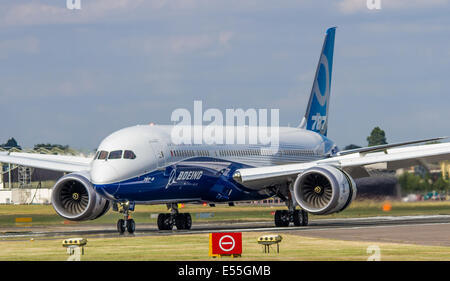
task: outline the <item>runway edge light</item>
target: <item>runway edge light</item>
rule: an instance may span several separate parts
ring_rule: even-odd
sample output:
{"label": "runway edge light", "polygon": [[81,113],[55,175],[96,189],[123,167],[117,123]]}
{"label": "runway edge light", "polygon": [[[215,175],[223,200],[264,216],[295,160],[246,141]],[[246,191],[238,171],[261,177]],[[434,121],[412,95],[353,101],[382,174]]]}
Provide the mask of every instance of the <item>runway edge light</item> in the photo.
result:
{"label": "runway edge light", "polygon": [[62,241],[62,245],[63,247],[76,246],[85,246],[87,243],[87,239],[83,238],[67,238],[69,239],[65,239]]}
{"label": "runway edge light", "polygon": [[258,237],[257,241],[258,243],[259,244],[264,245],[264,253],[269,253],[270,251],[270,246],[274,244],[278,245],[277,246],[277,253],[279,253],[279,244],[282,240],[282,236],[280,235],[265,235]]}
{"label": "runway edge light", "polygon": [[66,261],[80,261],[81,259],[81,255],[84,255],[84,247],[87,243],[87,239],[83,238],[67,238],[69,239],[64,239],[62,242],[62,246],[66,248],[67,250],[67,254],[69,255],[69,259]]}

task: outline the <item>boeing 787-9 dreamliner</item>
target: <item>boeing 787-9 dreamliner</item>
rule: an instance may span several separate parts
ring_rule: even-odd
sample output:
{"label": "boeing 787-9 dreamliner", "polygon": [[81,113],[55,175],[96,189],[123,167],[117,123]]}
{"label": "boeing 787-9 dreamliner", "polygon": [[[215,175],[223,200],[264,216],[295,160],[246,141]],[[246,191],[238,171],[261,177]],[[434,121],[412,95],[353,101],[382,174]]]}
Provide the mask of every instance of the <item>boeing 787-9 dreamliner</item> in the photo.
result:
{"label": "boeing 787-9 dreamliner", "polygon": [[[450,143],[419,144],[437,138],[376,146],[338,152],[336,144],[327,137],[328,115],[336,27],[327,29],[305,115],[297,127],[279,127],[276,151],[267,150],[263,144],[206,144],[194,145],[173,142],[172,133],[174,126],[164,125],[139,125],[119,130],[106,137],[100,144],[94,158],[12,152],[0,154],[0,162],[66,172],[55,184],[52,191],[52,204],[56,212],[65,219],[75,221],[94,220],[105,214],[110,208],[123,214],[123,218],[117,220],[118,233],[135,232],[135,221],[128,216],[137,204],[166,204],[170,212],[159,214],[157,222],[159,230],[171,230],[175,224],[177,229],[191,229],[192,221],[190,214],[178,212],[178,203],[232,203],[242,201],[260,200],[276,196],[286,203],[286,209],[276,211],[274,218],[276,226],[285,227],[292,223],[297,226],[307,226],[308,214],[323,215],[339,212],[347,208],[355,197],[357,190],[354,179],[369,176],[367,166],[380,163],[387,169],[396,169],[430,161],[434,162],[450,159]],[[246,126],[235,130],[245,131],[250,129]]]}

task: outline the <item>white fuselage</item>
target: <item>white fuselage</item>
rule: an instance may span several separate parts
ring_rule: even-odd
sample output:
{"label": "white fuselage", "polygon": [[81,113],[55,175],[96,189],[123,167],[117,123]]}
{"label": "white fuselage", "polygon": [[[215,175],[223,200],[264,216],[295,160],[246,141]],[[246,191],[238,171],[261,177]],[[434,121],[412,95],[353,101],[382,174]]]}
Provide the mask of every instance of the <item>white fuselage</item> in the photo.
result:
{"label": "white fuselage", "polygon": [[[317,133],[303,129],[287,127],[279,127],[279,138],[276,148],[260,144],[178,144],[173,141],[172,131],[175,126],[163,125],[138,125],[119,130],[106,137],[98,147],[96,158],[92,161],[91,178],[93,184],[108,184],[122,181],[154,171],[190,158],[198,158],[198,160],[215,158],[221,160],[237,162],[248,166],[255,167],[312,161],[326,157],[336,152],[336,147],[333,142]],[[113,157],[120,152],[124,155],[125,152],[136,157]],[[231,127],[224,130],[248,130],[248,127]],[[100,153],[104,151],[102,159],[98,159]]]}

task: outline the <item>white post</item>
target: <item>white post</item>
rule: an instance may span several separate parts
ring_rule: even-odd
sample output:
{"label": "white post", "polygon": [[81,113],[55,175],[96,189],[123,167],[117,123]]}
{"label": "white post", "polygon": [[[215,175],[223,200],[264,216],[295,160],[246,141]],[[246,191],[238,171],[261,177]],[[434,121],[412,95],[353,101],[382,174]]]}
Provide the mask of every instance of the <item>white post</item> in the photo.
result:
{"label": "white post", "polygon": [[3,177],[3,163],[0,163],[0,167],[1,171],[0,176],[0,189],[3,189],[4,188]]}
{"label": "white post", "polygon": [[11,186],[11,163],[9,163],[8,166],[9,169],[8,174],[9,172],[8,178],[9,182],[8,187],[9,189],[13,188]]}

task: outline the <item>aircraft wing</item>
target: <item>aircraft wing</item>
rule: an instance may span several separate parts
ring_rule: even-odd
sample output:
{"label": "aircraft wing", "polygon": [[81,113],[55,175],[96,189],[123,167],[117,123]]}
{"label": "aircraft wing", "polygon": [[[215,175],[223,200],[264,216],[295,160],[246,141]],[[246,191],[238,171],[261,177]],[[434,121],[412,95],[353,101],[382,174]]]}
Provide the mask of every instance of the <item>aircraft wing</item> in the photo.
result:
{"label": "aircraft wing", "polygon": [[29,167],[39,168],[57,171],[69,172],[73,172],[86,171],[90,170],[90,164],[92,160],[91,158],[75,156],[56,155],[25,153],[14,152],[10,153],[6,152],[0,152],[0,163],[7,163]]}
{"label": "aircraft wing", "polygon": [[405,168],[416,165],[437,162],[445,160],[450,160],[450,143],[440,143],[438,144],[432,144],[404,147],[398,147],[387,149],[381,152],[363,153],[353,153],[305,163],[271,166],[256,168],[249,168],[239,169],[235,171],[233,178],[247,187],[254,189],[259,189],[290,181],[295,181],[297,175],[309,168],[320,165],[330,165],[345,170],[354,178],[368,177],[370,169],[385,169],[392,170],[401,168]]}

